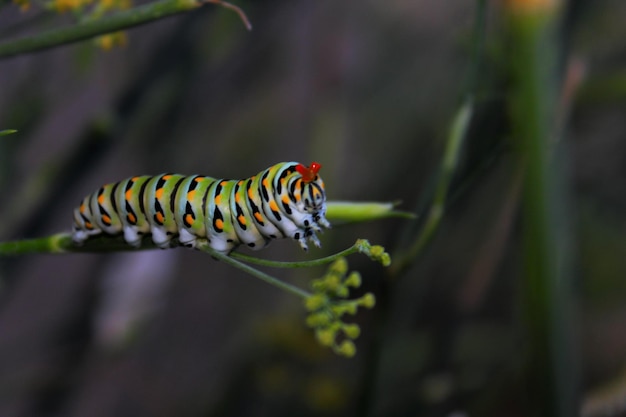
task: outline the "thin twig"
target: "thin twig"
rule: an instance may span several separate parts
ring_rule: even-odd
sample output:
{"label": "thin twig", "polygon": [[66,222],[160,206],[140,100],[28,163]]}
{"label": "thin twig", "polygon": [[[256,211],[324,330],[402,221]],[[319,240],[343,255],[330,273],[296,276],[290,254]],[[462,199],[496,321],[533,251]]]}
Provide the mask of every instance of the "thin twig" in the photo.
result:
{"label": "thin twig", "polygon": [[244,24],[248,31],[252,31],[252,25],[245,13],[240,7],[228,2],[219,0],[202,0],[202,3],[211,3],[216,4],[228,9],[232,10],[237,14]]}
{"label": "thin twig", "polygon": [[309,298],[312,294],[295,286],[282,281],[233,258],[220,252],[216,251],[207,244],[200,244],[198,248],[199,249],[206,252],[217,259],[258,278],[272,285],[287,291],[302,298]]}
{"label": "thin twig", "polygon": [[231,253],[230,257],[246,262],[258,265],[279,268],[298,268],[311,267],[323,265],[330,263],[338,259],[358,252],[359,250],[356,244],[349,248],[329,256],[308,261],[287,262],[283,261],[274,261],[255,257],[235,252]]}
{"label": "thin twig", "polygon": [[0,59],[72,43],[92,38],[96,36],[127,29],[152,22],[163,18],[195,9],[206,3],[218,4],[234,11],[238,14],[248,29],[252,28],[250,22],[240,8],[231,4],[218,0],[161,0],[94,20],[85,21],[68,27],[58,28],[31,36],[7,42],[0,44]]}
{"label": "thin twig", "polygon": [[396,256],[396,260],[390,272],[392,275],[397,276],[407,267],[412,264],[424,248],[434,235],[440,223],[444,213],[451,180],[457,165],[461,149],[468,129],[472,114],[473,104],[471,99],[467,99],[458,111],[452,124],[444,152],[440,173],[435,192],[434,200],[428,213],[423,227],[421,231],[416,237],[411,245],[402,253]]}

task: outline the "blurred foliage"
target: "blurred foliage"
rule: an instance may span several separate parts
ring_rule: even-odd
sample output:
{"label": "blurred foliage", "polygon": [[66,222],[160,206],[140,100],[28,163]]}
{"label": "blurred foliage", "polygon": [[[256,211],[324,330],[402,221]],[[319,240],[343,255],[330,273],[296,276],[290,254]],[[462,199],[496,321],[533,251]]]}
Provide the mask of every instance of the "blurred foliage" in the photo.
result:
{"label": "blurred foliage", "polygon": [[[473,116],[450,187],[444,214],[431,242],[400,277],[386,275],[382,267],[355,258],[350,267],[363,275],[358,297],[370,292],[376,296],[376,308],[360,311],[353,320],[363,330],[355,344],[359,353],[349,362],[320,347],[303,323],[301,302],[198,253],[182,250],[129,254],[34,256],[2,260],[0,267],[0,415],[5,416],[227,416],[357,416],[500,416],[525,416],[536,398],[523,373],[528,366],[521,355],[526,346],[521,293],[523,263],[519,209],[524,178],[517,165],[508,110],[510,78],[499,8],[506,2],[299,1],[241,2],[255,29],[246,33],[237,17],[218,8],[205,8],[128,31],[126,45],[103,52],[89,42],[0,61],[0,129],[19,130],[0,139],[0,240],[43,236],[69,228],[72,208],[95,185],[137,174],[171,171],[243,178],[279,160],[321,161],[330,199],[403,202],[399,209],[416,212],[418,220],[394,219],[336,227],[322,236],[323,250],[312,250],[314,258],[349,246],[358,235],[392,248],[419,229],[435,193],[443,153],[452,121],[468,91],[473,93]],[[626,196],[621,185],[626,179],[622,82],[626,3],[619,0],[565,2],[557,63],[562,76],[556,125],[562,137],[558,151],[564,174],[572,264],[569,278],[577,282],[578,300],[574,314],[581,368],[580,398],[585,416],[618,415],[622,411],[626,362],[625,301]],[[0,1],[0,39],[26,35],[69,17],[20,13],[16,6]],[[280,259],[302,256],[290,242],[276,242],[263,254]],[[282,277],[301,284],[322,274],[283,271]],[[478,12],[481,2],[488,10],[481,20]],[[482,30],[485,47],[475,41]]]}

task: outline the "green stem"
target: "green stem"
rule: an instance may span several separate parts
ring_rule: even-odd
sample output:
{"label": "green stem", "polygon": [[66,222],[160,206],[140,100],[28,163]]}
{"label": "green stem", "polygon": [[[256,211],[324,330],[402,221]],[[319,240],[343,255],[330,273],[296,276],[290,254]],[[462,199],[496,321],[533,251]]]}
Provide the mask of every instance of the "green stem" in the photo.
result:
{"label": "green stem", "polygon": [[482,64],[482,59],[486,35],[486,30],[487,0],[476,0],[476,14],[474,19],[474,23],[472,31],[471,56],[472,58],[469,65],[466,81],[465,91],[465,95],[470,96],[476,92],[480,78],[480,72]]}
{"label": "green stem", "polygon": [[10,256],[37,253],[52,253],[52,254],[68,252],[71,241],[71,236],[67,234],[62,233],[42,238],[5,242],[0,242],[0,255],[5,256]]}
{"label": "green stem", "polygon": [[[0,242],[0,255],[5,256],[39,253],[58,254],[72,252],[99,252],[124,251],[155,249],[149,238],[145,239],[140,248],[131,247],[120,238],[102,237],[97,237],[89,240],[79,247],[73,244],[71,234],[61,233],[56,235],[35,239],[30,239],[11,242]],[[310,297],[310,293],[290,284],[284,282],[237,260],[214,250],[207,244],[202,244],[197,248],[228,264],[246,272],[270,284],[303,298]],[[341,253],[354,249],[351,248]]]}
{"label": "green stem", "polygon": [[312,294],[295,286],[284,282],[235,259],[231,256],[225,255],[212,249],[208,244],[202,244],[197,248],[208,253],[217,259],[258,278],[272,285],[289,292],[297,296],[304,298],[309,298]]}
{"label": "green stem", "polygon": [[458,111],[452,124],[444,152],[440,173],[435,192],[434,199],[422,229],[408,249],[398,256],[391,269],[390,274],[396,276],[415,260],[419,256],[426,245],[434,235],[441,221],[445,208],[450,183],[458,162],[459,157],[463,142],[467,132],[472,113],[472,100],[468,98]]}
{"label": "green stem", "polygon": [[77,24],[69,27],[52,30],[32,36],[11,41],[0,44],[0,58],[5,58],[24,53],[32,52],[65,44],[76,42],[104,34],[126,29],[148,23],[165,17],[195,9],[203,4],[195,0],[161,0],[141,6],[106,17]]}
{"label": "green stem", "polygon": [[230,257],[246,262],[258,265],[279,268],[298,268],[313,267],[328,264],[340,258],[359,252],[357,244],[356,244],[351,247],[337,253],[329,256],[308,261],[287,262],[285,261],[275,261],[253,257],[248,255],[234,252],[230,254]]}
{"label": "green stem", "polygon": [[557,9],[535,10],[512,12],[509,17],[511,90],[510,101],[512,130],[524,175],[523,212],[524,257],[523,306],[527,335],[526,362],[529,403],[525,414],[531,416],[570,416],[578,413],[576,389],[577,377],[575,356],[572,350],[572,320],[569,314],[568,300],[571,290],[570,275],[567,270],[566,237],[562,210],[564,200],[562,190],[558,185],[565,183],[562,170],[557,169],[553,141],[556,100],[559,82],[556,70],[556,60],[560,55],[557,39],[557,27],[560,18]]}

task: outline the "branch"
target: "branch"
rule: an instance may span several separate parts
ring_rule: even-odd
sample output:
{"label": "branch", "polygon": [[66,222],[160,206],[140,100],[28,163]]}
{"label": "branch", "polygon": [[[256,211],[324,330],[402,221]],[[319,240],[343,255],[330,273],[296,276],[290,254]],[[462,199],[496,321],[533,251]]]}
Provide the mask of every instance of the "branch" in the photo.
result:
{"label": "branch", "polygon": [[398,260],[392,268],[392,273],[397,275],[411,264],[422,252],[427,243],[429,243],[437,230],[445,211],[450,182],[457,167],[458,161],[464,140],[467,133],[472,115],[473,104],[471,99],[467,99],[458,111],[453,122],[447,139],[446,146],[441,164],[439,177],[437,183],[433,202],[427,215],[424,226],[407,249],[404,252],[397,256]]}
{"label": "branch", "polygon": [[65,28],[55,29],[32,36],[11,41],[0,44],[0,59],[14,56],[20,54],[32,52],[80,41],[101,35],[141,25],[170,16],[195,9],[207,3],[217,4],[236,11],[248,29],[252,27],[241,9],[231,4],[218,0],[207,0],[203,1],[189,0],[158,0],[158,1],[94,20],[87,21]]}

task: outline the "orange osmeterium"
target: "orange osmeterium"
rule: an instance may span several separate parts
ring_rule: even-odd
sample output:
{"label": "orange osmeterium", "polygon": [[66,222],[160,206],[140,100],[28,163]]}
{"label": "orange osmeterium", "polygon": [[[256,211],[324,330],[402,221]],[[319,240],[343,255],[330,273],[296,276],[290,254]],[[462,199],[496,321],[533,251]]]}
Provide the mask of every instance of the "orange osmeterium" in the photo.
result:
{"label": "orange osmeterium", "polygon": [[297,172],[302,176],[303,181],[307,183],[315,181],[315,180],[322,165],[316,162],[312,162],[310,166],[307,167],[299,163],[296,167]]}

